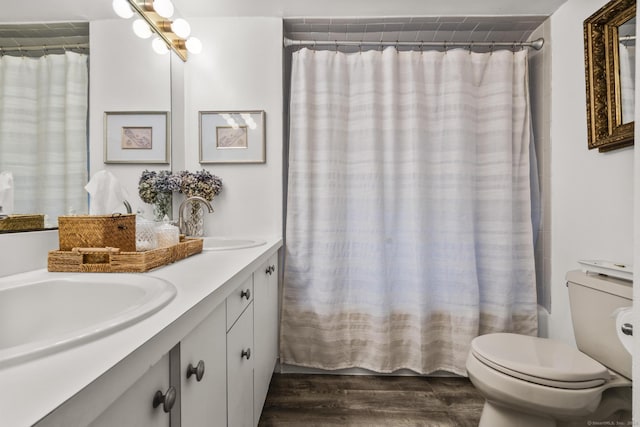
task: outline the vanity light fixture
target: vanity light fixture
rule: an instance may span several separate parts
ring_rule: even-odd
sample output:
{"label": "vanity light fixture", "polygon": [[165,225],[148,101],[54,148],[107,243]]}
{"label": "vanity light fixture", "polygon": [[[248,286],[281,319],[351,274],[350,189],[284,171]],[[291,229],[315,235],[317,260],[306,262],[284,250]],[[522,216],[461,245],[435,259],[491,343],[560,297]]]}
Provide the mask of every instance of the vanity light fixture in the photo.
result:
{"label": "vanity light fixture", "polygon": [[136,12],[140,16],[133,24],[134,33],[142,38],[149,38],[154,32],[156,36],[152,42],[152,47],[158,54],[165,54],[171,48],[183,61],[187,61],[187,52],[195,54],[200,53],[202,49],[202,44],[200,40],[194,37],[190,37],[191,27],[185,19],[181,18],[170,19],[175,13],[175,9],[171,0],[113,0],[112,5],[114,10],[118,16],[128,19]]}
{"label": "vanity light fixture", "polygon": [[155,36],[152,42],[152,47],[155,52],[161,55],[167,54],[169,51],[169,49],[165,42],[160,38]]}
{"label": "vanity light fixture", "polygon": [[169,0],[154,0],[152,4],[153,10],[159,15],[164,18],[168,19],[172,17],[174,13],[174,7],[173,3]]}
{"label": "vanity light fixture", "polygon": [[127,19],[131,18],[134,14],[134,12],[127,1],[128,0],[113,0],[112,6],[117,15],[122,18]]}
{"label": "vanity light fixture", "polygon": [[152,35],[152,31],[148,24],[143,19],[139,18],[134,21],[132,25],[134,33],[139,37],[143,39],[147,39],[148,38]]}
{"label": "vanity light fixture", "polygon": [[174,33],[183,39],[187,39],[191,33],[191,29],[189,24],[185,19],[179,18],[174,20],[171,24],[171,28]]}

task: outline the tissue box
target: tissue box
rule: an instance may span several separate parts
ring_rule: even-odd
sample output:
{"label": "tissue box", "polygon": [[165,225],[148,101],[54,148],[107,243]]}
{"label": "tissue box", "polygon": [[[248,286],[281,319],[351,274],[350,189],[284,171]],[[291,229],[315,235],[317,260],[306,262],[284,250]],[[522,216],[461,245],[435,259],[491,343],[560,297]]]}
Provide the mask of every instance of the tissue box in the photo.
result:
{"label": "tissue box", "polygon": [[108,247],[117,248],[124,252],[136,252],[136,241],[135,214],[114,214],[112,215],[84,215],[62,216],[58,217],[59,246],[61,251],[69,251],[75,248],[104,248]]}

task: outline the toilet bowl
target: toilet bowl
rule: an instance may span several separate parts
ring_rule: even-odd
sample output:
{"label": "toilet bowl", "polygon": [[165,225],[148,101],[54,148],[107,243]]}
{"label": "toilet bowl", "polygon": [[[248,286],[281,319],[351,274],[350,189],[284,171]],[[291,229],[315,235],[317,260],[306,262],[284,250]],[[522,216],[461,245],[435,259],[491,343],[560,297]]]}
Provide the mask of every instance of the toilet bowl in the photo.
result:
{"label": "toilet bowl", "polygon": [[603,420],[620,410],[631,410],[631,356],[622,344],[615,331],[616,315],[621,308],[631,306],[631,282],[580,272],[570,272],[567,276],[574,327],[578,349],[556,340],[506,333],[489,334],[477,337],[472,342],[466,365],[469,378],[486,400],[480,423],[480,427],[552,427],[570,420]]}

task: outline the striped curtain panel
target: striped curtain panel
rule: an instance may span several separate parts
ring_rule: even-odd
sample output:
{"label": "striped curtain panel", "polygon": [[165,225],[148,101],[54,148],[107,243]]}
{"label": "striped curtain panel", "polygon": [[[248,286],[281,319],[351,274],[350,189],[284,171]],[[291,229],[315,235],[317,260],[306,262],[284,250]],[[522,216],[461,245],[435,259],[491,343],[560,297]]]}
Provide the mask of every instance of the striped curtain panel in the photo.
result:
{"label": "striped curtain panel", "polygon": [[70,52],[36,58],[0,56],[0,171],[11,171],[14,178],[14,213],[47,213],[51,221],[73,209],[80,213],[87,211],[87,194],[83,187],[87,181],[87,160],[88,55]]}
{"label": "striped curtain panel", "polygon": [[290,146],[286,232],[286,251],[281,330],[281,363],[331,370],[356,367],[387,373],[406,368],[422,374],[443,370],[466,376],[465,363],[471,339],[485,333],[504,331],[535,335],[538,331],[530,189],[530,117],[527,81],[527,52],[471,53],[465,50],[402,52],[390,49],[349,54],[303,49],[293,54],[290,115]]}

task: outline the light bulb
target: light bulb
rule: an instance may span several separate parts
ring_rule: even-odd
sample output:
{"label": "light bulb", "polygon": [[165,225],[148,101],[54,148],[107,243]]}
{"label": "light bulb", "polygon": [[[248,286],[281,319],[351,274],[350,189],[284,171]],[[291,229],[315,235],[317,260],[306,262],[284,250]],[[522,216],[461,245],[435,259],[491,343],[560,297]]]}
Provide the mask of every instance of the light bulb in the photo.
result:
{"label": "light bulb", "polygon": [[152,32],[148,24],[142,19],[136,19],[133,23],[133,30],[135,34],[139,37],[143,39],[147,39],[151,36]]}
{"label": "light bulb", "polygon": [[112,6],[116,14],[122,18],[127,19],[131,18],[134,13],[129,4],[126,0],[113,0]]}
{"label": "light bulb", "polygon": [[170,0],[153,0],[153,8],[157,14],[164,18],[169,18],[173,15],[174,11],[174,6]]}
{"label": "light bulb", "polygon": [[152,42],[152,47],[155,52],[161,55],[167,54],[169,51],[169,49],[164,41],[160,37],[156,37]]}
{"label": "light bulb", "polygon": [[172,31],[179,37],[185,39],[190,36],[191,29],[189,24],[185,19],[179,18],[172,22],[171,27]]}
{"label": "light bulb", "polygon": [[190,38],[186,40],[185,44],[188,51],[193,54],[197,54],[201,53],[202,49],[202,43],[199,39],[194,37],[190,37]]}

